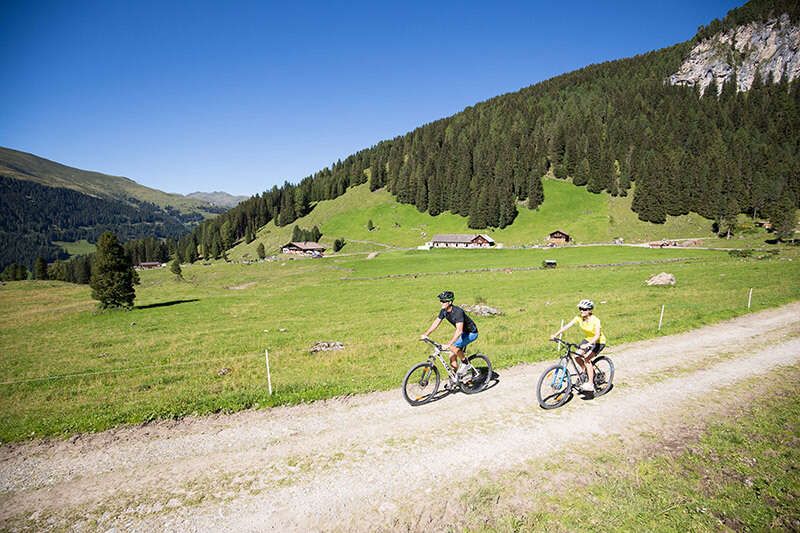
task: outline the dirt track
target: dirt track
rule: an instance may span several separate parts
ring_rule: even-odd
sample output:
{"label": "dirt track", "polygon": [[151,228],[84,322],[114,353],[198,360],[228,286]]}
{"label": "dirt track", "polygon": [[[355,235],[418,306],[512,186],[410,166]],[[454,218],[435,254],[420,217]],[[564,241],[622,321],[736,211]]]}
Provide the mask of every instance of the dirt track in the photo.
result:
{"label": "dirt track", "polygon": [[478,395],[452,394],[423,407],[412,408],[403,401],[399,390],[289,407],[119,429],[62,442],[38,442],[0,447],[0,528],[71,528],[85,530],[132,529],[140,531],[186,530],[385,530],[399,523],[414,525],[407,512],[417,501],[444,506],[453,487],[483,473],[514,469],[530,460],[558,453],[577,440],[644,430],[663,431],[671,413],[679,412],[691,400],[782,365],[797,365],[800,359],[800,306],[799,302],[684,334],[607,349],[617,368],[614,388],[607,396],[589,401],[577,397],[555,412],[538,409],[534,393],[535,380],[549,362],[501,370],[498,385]]}

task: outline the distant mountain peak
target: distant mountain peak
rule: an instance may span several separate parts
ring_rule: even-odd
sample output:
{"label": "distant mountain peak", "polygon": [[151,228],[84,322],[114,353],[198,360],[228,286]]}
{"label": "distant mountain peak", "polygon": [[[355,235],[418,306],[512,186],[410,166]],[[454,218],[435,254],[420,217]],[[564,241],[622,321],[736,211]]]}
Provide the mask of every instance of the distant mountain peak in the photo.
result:
{"label": "distant mountain peak", "polygon": [[216,206],[227,207],[229,208],[237,205],[249,197],[233,195],[223,191],[205,192],[196,191],[186,195],[187,197],[203,201]]}

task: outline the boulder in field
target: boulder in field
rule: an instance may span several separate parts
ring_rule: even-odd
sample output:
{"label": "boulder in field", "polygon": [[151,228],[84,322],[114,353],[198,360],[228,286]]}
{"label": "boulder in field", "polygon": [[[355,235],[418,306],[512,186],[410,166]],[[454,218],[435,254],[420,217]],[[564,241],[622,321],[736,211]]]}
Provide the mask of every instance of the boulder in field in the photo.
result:
{"label": "boulder in field", "polygon": [[662,272],[662,273],[656,275],[647,280],[646,284],[649,286],[673,286],[676,284],[676,280],[675,276],[669,273]]}
{"label": "boulder in field", "polygon": [[343,343],[336,341],[319,341],[310,348],[310,352],[313,353],[324,351],[336,351],[345,349]]}
{"label": "boulder in field", "polygon": [[464,306],[463,308],[466,312],[480,316],[492,316],[501,315],[504,313],[500,310],[489,306],[484,304],[476,304],[474,305]]}

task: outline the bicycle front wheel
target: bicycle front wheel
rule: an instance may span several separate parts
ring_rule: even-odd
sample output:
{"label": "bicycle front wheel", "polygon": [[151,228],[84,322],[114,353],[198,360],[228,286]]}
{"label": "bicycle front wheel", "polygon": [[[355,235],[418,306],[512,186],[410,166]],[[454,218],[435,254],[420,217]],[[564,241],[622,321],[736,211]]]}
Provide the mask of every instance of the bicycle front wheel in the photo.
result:
{"label": "bicycle front wheel", "polygon": [[462,379],[459,384],[461,391],[467,394],[473,394],[481,391],[485,389],[491,379],[493,374],[491,362],[487,356],[482,354],[475,354],[466,358],[472,367],[469,375]]}
{"label": "bicycle front wheel", "polygon": [[413,406],[421,405],[431,400],[435,395],[438,390],[440,382],[440,377],[438,368],[433,364],[429,362],[423,362],[412,367],[407,373],[403,381],[402,393],[406,401]]}
{"label": "bicycle front wheel", "polygon": [[614,374],[614,366],[612,361],[608,357],[602,356],[595,359],[592,363],[594,367],[594,382],[595,392],[594,396],[597,397],[602,395],[609,391],[612,385]]}
{"label": "bicycle front wheel", "polygon": [[569,372],[567,367],[559,364],[556,364],[549,367],[543,372],[538,381],[537,388],[537,399],[541,408],[546,409],[553,409],[561,406],[566,402],[569,397],[571,388],[571,382]]}

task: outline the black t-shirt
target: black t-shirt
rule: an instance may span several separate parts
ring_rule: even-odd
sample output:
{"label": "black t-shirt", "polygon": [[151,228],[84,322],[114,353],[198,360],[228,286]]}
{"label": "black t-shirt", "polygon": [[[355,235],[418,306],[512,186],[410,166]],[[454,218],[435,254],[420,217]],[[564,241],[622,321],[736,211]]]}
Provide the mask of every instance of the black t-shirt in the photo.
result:
{"label": "black t-shirt", "polygon": [[441,309],[438,316],[439,319],[445,319],[455,326],[458,322],[463,322],[463,333],[477,333],[478,331],[477,327],[472,319],[468,317],[462,308],[452,305],[449,312],[445,311],[445,309]]}

